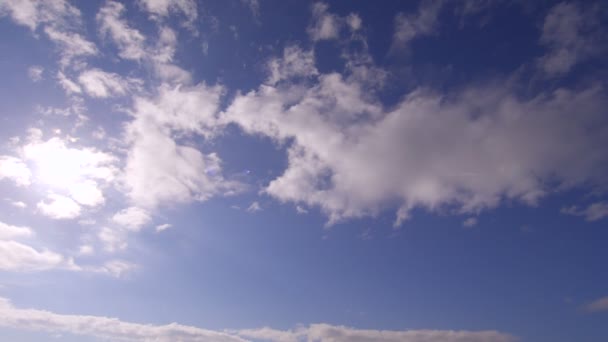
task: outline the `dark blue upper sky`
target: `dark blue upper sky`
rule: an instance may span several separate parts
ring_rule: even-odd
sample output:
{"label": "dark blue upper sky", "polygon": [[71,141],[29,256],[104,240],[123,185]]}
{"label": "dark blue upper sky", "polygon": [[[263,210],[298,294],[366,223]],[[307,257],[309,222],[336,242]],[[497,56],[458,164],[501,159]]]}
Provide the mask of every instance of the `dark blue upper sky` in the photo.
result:
{"label": "dark blue upper sky", "polygon": [[0,318],[2,340],[122,341],[277,341],[536,342],[605,341],[608,334],[607,218],[608,132],[607,94],[608,8],[603,2],[488,0],[445,1],[441,0],[362,2],[140,0],[134,1],[0,0]]}

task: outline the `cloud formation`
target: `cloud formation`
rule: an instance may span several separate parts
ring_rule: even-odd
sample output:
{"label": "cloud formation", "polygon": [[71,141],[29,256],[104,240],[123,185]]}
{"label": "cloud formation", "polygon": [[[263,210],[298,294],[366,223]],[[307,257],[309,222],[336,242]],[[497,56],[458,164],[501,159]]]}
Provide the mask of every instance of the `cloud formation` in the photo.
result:
{"label": "cloud formation", "polygon": [[222,332],[174,323],[163,325],[142,324],[125,322],[118,319],[100,316],[59,314],[42,310],[16,308],[7,298],[0,298],[0,315],[4,318],[0,322],[0,326],[53,333],[68,333],[85,336],[91,336],[116,341],[168,341],[243,342],[253,339],[258,341],[281,342],[315,341],[324,342],[398,342],[515,342],[513,336],[495,331],[460,331],[438,330],[410,330],[400,331],[364,330],[326,324],[316,324],[287,331],[275,330],[270,328],[250,329]]}

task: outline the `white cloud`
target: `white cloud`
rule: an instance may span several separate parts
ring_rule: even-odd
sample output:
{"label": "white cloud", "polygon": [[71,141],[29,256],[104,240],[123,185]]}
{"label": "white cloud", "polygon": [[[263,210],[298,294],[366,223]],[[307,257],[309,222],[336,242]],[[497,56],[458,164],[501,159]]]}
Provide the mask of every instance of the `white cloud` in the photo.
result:
{"label": "white cloud", "polygon": [[307,209],[303,207],[298,205],[297,207],[296,205],[296,210],[298,214],[304,214],[308,213],[308,210]]}
{"label": "white cloud", "polygon": [[28,75],[30,79],[34,82],[38,82],[42,80],[43,76],[44,68],[41,66],[35,65],[37,66],[32,66],[28,68]]}
{"label": "white cloud", "polygon": [[145,36],[135,29],[130,27],[126,21],[122,17],[125,11],[124,5],[115,1],[107,1],[105,5],[100,9],[96,17],[99,26],[99,30],[102,35],[111,37],[114,42],[117,46],[119,50],[119,56],[124,59],[137,60],[143,59],[146,55],[145,46]]}
{"label": "white cloud", "polygon": [[69,333],[84,336],[96,337],[104,340],[121,341],[185,341],[226,342],[243,342],[241,338],[225,333],[172,323],[165,325],[154,325],[125,322],[115,318],[99,316],[75,315],[59,314],[44,310],[16,308],[9,300],[0,297],[0,326],[27,330],[40,331],[49,333]]}
{"label": "white cloud", "polygon": [[105,273],[114,277],[119,278],[123,276],[127,273],[132,271],[136,269],[136,265],[125,261],[119,260],[110,260],[102,265],[102,266],[94,269],[94,272]]}
{"label": "white cloud", "polygon": [[573,66],[605,51],[606,41],[606,34],[601,28],[598,8],[594,6],[583,8],[575,3],[563,2],[554,6],[545,17],[540,42],[548,48],[548,53],[539,60],[540,66],[548,76],[557,76],[567,73]]}
{"label": "white cloud", "polygon": [[27,207],[27,204],[25,202],[21,201],[10,201],[10,204],[18,208],[23,209]]}
{"label": "white cloud", "polygon": [[583,216],[588,221],[596,221],[608,217],[608,202],[597,202],[591,204],[583,209],[577,206],[573,206],[565,208],[562,208],[561,213],[568,214],[578,216]]}
{"label": "white cloud", "polygon": [[94,254],[95,250],[93,246],[89,245],[81,245],[78,250],[78,254],[83,256],[90,255]]}
{"label": "white cloud", "polygon": [[329,7],[326,3],[318,2],[312,5],[312,21],[308,29],[308,33],[312,41],[336,39],[338,38],[342,24],[342,20],[337,16],[328,12]]}
{"label": "white cloud", "polygon": [[463,226],[468,228],[476,226],[478,223],[478,222],[477,218],[473,217],[470,217],[465,220],[464,220],[462,224]]}
{"label": "white cloud", "polygon": [[151,17],[158,20],[168,16],[172,13],[182,13],[187,19],[186,26],[191,28],[198,16],[198,11],[196,2],[192,0],[138,0],[143,9],[150,13]]}
{"label": "white cloud", "polygon": [[56,219],[71,219],[75,218],[79,216],[81,212],[81,206],[72,199],[68,197],[52,193],[48,195],[46,200],[40,201],[37,205],[38,209],[45,215],[51,218]]}
{"label": "white cloud", "polygon": [[161,232],[166,230],[172,227],[172,225],[167,223],[159,225],[156,226],[156,232]]}
{"label": "white cloud", "polygon": [[253,92],[237,95],[223,116],[224,121],[237,123],[246,132],[270,137],[287,148],[289,164],[283,174],[269,183],[265,190],[277,199],[301,205],[318,206],[328,215],[330,224],[343,219],[377,214],[382,208],[398,206],[396,225],[407,219],[411,208],[420,207],[433,211],[449,207],[452,212],[471,213],[497,206],[506,198],[534,205],[546,192],[548,179],[564,188],[579,184],[600,183],[606,181],[608,157],[605,153],[608,137],[597,125],[606,121],[603,115],[607,97],[603,88],[595,85],[574,90],[565,88],[539,93],[526,99],[518,97],[505,81],[471,86],[443,96],[428,90],[418,89],[408,94],[395,106],[385,109],[360,79],[336,74],[323,74],[313,83],[300,81],[297,77],[285,80],[281,86],[263,85]]}
{"label": "white cloud", "polygon": [[64,90],[68,95],[75,94],[81,94],[82,92],[82,88],[75,82],[66,76],[63,72],[59,71],[57,74],[57,79],[59,83]]}
{"label": "white cloud", "polygon": [[66,20],[70,20],[79,19],[80,15],[79,10],[64,0],[4,0],[0,2],[0,16],[9,15],[16,23],[29,27],[33,32],[40,24],[52,24],[58,26],[64,26]]}
{"label": "white cloud", "polygon": [[68,259],[57,253],[46,250],[39,251],[27,245],[14,241],[6,241],[0,240],[0,270],[23,272],[40,271],[52,269],[58,269],[79,270],[72,260]]}
{"label": "white cloud", "polygon": [[72,198],[73,199],[80,204],[86,206],[94,207],[105,204],[105,199],[103,193],[100,189],[98,184],[94,181],[89,179],[70,185],[68,188],[69,193]]}
{"label": "white cloud", "polygon": [[30,237],[34,235],[33,231],[29,227],[17,226],[10,225],[0,221],[0,240],[7,240],[22,237]]}
{"label": "white cloud", "polygon": [[78,82],[82,85],[83,88],[90,96],[100,98],[105,98],[113,96],[119,96],[127,94],[128,91],[133,88],[137,88],[141,82],[135,79],[126,79],[117,74],[107,72],[97,69],[90,69],[81,73],[78,78]]}
{"label": "white cloud", "polygon": [[21,159],[10,156],[0,156],[0,180],[5,179],[9,179],[15,182],[19,186],[28,186],[31,182],[31,172],[25,163]]}
{"label": "white cloud", "polygon": [[395,17],[395,30],[393,36],[393,42],[391,48],[393,51],[407,49],[411,41],[418,37],[433,34],[437,28],[439,13],[443,6],[444,0],[422,0],[416,13],[412,14],[398,13]]}
{"label": "white cloud", "polygon": [[247,208],[247,212],[254,213],[262,210],[262,208],[258,202],[257,201],[253,201],[250,206]]}
{"label": "white cloud", "polygon": [[111,253],[117,251],[126,249],[128,245],[127,240],[126,242],[127,236],[123,230],[108,228],[109,227],[104,227],[99,231],[98,236],[99,240],[101,241],[106,251]]}
{"label": "white cloud", "polygon": [[44,310],[16,308],[7,298],[0,298],[0,326],[51,333],[68,333],[118,341],[175,341],[192,342],[196,341],[215,342],[243,342],[253,339],[260,341],[289,342],[307,341],[330,342],[344,342],[349,341],[368,342],[513,342],[517,339],[509,335],[495,331],[412,330],[395,331],[383,330],[365,330],[342,326],[335,326],[327,324],[313,324],[309,326],[285,331],[268,328],[248,329],[222,332],[174,323],[163,325],[140,324],[121,321],[120,319],[98,316],[59,314]]}
{"label": "white cloud", "polygon": [[145,210],[137,207],[130,207],[120,211],[113,216],[112,219],[113,222],[129,230],[134,231],[138,231],[144,226],[150,222],[151,220],[150,214]]}
{"label": "white cloud", "polygon": [[591,313],[606,311],[608,311],[608,297],[602,297],[589,303],[583,307],[584,310]]}
{"label": "white cloud", "polygon": [[60,62],[61,66],[65,67],[71,64],[74,58],[79,57],[93,56],[98,54],[98,51],[94,43],[87,40],[79,34],[74,32],[63,31],[52,26],[48,26],[43,30],[53,42],[58,45],[61,56],[62,56]]}
{"label": "white cloud", "polygon": [[177,144],[173,135],[188,136],[195,134],[210,136],[218,129],[217,110],[222,87],[208,87],[202,84],[193,87],[161,87],[156,98],[136,98],[133,113],[135,119],[126,126],[126,136],[130,145],[123,182],[127,193],[134,203],[145,208],[150,208],[162,203],[185,202],[196,200],[205,200],[215,195],[233,191],[239,188],[239,184],[225,180],[221,173],[221,161],[215,153],[205,154],[193,147]]}
{"label": "white cloud", "polygon": [[303,51],[299,46],[290,46],[284,49],[282,58],[277,58],[271,59],[268,63],[268,69],[270,73],[267,83],[274,85],[280,81],[296,77],[312,77],[318,75],[318,72],[315,66],[314,53],[313,51]]}
{"label": "white cloud", "polygon": [[513,342],[517,340],[510,335],[494,331],[464,331],[442,330],[405,330],[401,331],[379,330],[365,330],[342,326],[335,326],[327,324],[313,324],[307,327],[301,327],[297,329],[284,331],[267,328],[241,330],[237,333],[243,337],[265,341],[288,342],[308,341],[329,342],[373,342],[468,342]]}
{"label": "white cloud", "polygon": [[362,26],[362,20],[358,14],[352,13],[347,16],[346,21],[351,31],[355,32],[356,31],[360,30]]}

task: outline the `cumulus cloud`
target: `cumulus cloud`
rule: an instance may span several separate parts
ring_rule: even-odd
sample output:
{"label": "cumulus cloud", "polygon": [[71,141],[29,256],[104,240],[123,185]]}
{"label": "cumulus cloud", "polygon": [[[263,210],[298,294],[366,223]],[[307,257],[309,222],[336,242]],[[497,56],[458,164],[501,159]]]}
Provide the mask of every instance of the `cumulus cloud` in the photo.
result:
{"label": "cumulus cloud", "polygon": [[19,186],[28,186],[31,182],[31,172],[26,164],[20,159],[15,157],[9,156],[0,156],[0,180],[4,179],[8,179],[13,181]]}
{"label": "cumulus cloud", "polygon": [[282,175],[270,182],[265,191],[279,200],[320,207],[329,217],[329,224],[347,218],[375,215],[386,206],[398,206],[396,225],[400,224],[414,207],[470,213],[497,206],[504,198],[535,204],[547,191],[547,180],[551,179],[564,188],[572,185],[605,182],[607,156],[603,147],[608,143],[602,109],[606,104],[605,90],[598,84],[576,89],[561,88],[524,98],[517,96],[508,83],[500,82],[469,86],[444,95],[425,89],[417,89],[408,94],[395,106],[386,110],[358,78],[332,73],[319,75],[312,84],[293,78],[279,86],[267,84],[245,94],[239,94],[225,112],[224,119],[238,124],[246,133],[266,135],[287,147],[289,165]]}
{"label": "cumulus cloud", "polygon": [[154,98],[136,98],[133,112],[134,120],[127,125],[126,134],[130,149],[128,153],[123,182],[127,193],[134,203],[147,209],[162,203],[188,202],[194,200],[205,200],[215,195],[235,191],[241,185],[224,179],[221,173],[221,161],[215,153],[204,154],[194,147],[178,144],[173,135],[190,136],[194,134],[211,137],[218,128],[217,114],[219,99],[223,91],[221,87],[211,87],[201,84],[193,87],[161,87]]}
{"label": "cumulus cloud", "polygon": [[606,51],[606,33],[601,26],[599,16],[600,12],[596,6],[583,7],[579,4],[568,2],[563,2],[554,6],[545,17],[540,43],[547,47],[547,53],[539,60],[540,66],[545,73],[550,76],[556,76],[567,73],[574,66]]}
{"label": "cumulus cloud", "polygon": [[572,215],[585,217],[586,221],[596,221],[608,217],[608,202],[597,202],[591,204],[585,208],[581,208],[578,206],[564,207],[561,211],[562,213]]}
{"label": "cumulus cloud", "polygon": [[140,230],[144,226],[150,222],[151,220],[150,214],[145,210],[137,207],[129,207],[118,212],[112,217],[112,221],[117,224],[129,230],[136,231]]}

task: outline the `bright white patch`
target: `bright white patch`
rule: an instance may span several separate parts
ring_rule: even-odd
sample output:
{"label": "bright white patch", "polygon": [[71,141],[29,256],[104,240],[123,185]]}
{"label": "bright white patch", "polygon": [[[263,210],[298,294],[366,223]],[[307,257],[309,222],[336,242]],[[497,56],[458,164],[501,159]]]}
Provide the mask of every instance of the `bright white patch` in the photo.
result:
{"label": "bright white patch", "polygon": [[120,211],[113,216],[112,219],[113,222],[121,226],[133,231],[138,231],[152,219],[149,214],[146,210],[136,207],[130,207]]}
{"label": "bright white patch", "polygon": [[17,158],[9,156],[0,156],[0,180],[5,179],[9,179],[13,181],[20,186],[28,186],[31,182],[31,172],[25,163],[21,160]]}
{"label": "bright white patch", "polygon": [[[34,163],[35,180],[57,192],[67,192],[73,200],[83,205],[93,207],[103,204],[105,200],[99,182],[107,183],[112,181],[117,171],[114,165],[117,159],[110,155],[92,148],[79,148],[69,147],[65,141],[58,137],[51,138],[47,141],[43,141],[38,137],[33,137],[22,149],[25,159]],[[72,208],[70,212],[76,215],[78,205],[67,204],[68,201],[62,200],[60,205]]]}
{"label": "bright white patch", "polygon": [[37,204],[38,209],[45,215],[50,217],[54,219],[72,219],[79,216],[81,212],[81,207],[75,201],[68,197],[52,193],[48,195],[46,200],[42,201]]}
{"label": "bright white patch", "polygon": [[92,180],[86,180],[69,186],[68,190],[71,197],[77,202],[82,205],[87,206],[94,207],[105,203],[105,199],[102,192],[99,188],[97,183]]}

